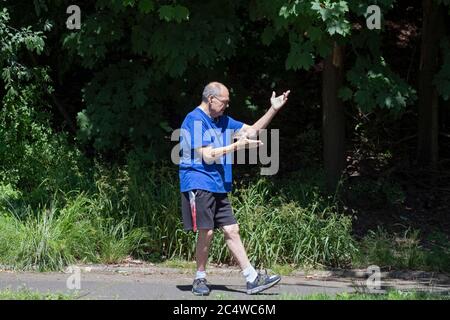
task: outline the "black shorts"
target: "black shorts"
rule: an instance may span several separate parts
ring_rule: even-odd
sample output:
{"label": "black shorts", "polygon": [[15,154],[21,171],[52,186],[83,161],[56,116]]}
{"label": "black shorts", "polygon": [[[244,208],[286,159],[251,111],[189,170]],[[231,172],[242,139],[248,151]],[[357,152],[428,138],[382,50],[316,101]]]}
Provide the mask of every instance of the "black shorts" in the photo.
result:
{"label": "black shorts", "polygon": [[231,204],[226,193],[214,193],[207,191],[199,189],[181,193],[181,202],[184,230],[192,230],[195,232],[199,229],[205,229],[210,230],[237,223],[232,210]]}

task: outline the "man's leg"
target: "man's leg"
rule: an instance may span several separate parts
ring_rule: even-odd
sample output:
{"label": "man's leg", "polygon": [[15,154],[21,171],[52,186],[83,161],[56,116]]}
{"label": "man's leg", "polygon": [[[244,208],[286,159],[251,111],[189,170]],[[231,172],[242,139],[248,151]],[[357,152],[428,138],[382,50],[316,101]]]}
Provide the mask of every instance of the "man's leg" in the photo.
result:
{"label": "man's leg", "polygon": [[197,272],[196,272],[193,284],[192,292],[196,295],[208,295],[210,291],[207,285],[206,276],[206,267],[210,244],[213,237],[214,221],[214,215],[216,203],[213,193],[203,190],[197,189],[181,193],[183,225],[185,230],[187,231],[191,230],[197,232],[196,253]]}
{"label": "man's leg", "polygon": [[251,266],[245,249],[242,243],[239,233],[239,228],[238,224],[232,224],[234,225],[229,225],[222,227],[226,243],[233,256],[242,270],[246,269],[247,267]]}
{"label": "man's leg", "polygon": [[211,241],[213,237],[213,230],[199,229],[198,232],[198,237],[196,247],[196,253],[197,271],[199,271],[203,272],[206,270],[206,266],[208,257],[209,248]]}
{"label": "man's leg", "polygon": [[196,295],[201,296],[209,295],[210,291],[207,285],[206,276],[206,266],[208,258],[209,248],[211,241],[213,237],[213,230],[205,229],[199,229],[196,247],[196,254],[197,270],[193,284],[192,292]]}
{"label": "man's leg", "polygon": [[258,274],[250,263],[246,252],[241,240],[239,233],[239,228],[238,224],[235,224],[222,227],[224,232],[225,239],[228,246],[234,257],[240,266],[247,281],[247,294],[253,294],[258,293],[271,287],[279,282],[281,278],[277,275],[272,276],[268,276],[263,274]]}

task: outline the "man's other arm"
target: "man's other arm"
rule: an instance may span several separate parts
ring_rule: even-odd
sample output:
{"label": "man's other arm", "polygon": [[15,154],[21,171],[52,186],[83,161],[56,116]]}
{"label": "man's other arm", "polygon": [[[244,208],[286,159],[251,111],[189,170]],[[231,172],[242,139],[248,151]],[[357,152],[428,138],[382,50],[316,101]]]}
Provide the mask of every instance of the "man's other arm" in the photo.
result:
{"label": "man's other arm", "polygon": [[229,145],[223,147],[213,148],[209,146],[197,148],[196,151],[203,159],[207,163],[211,164],[216,160],[229,153],[246,148],[253,149],[264,144],[259,140],[250,139],[246,138],[242,138],[237,141]]}

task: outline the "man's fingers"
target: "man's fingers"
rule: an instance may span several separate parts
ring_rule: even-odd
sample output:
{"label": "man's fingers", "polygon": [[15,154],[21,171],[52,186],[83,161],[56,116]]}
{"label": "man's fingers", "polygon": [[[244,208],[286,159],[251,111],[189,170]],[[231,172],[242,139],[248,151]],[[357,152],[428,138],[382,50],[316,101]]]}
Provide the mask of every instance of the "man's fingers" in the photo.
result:
{"label": "man's fingers", "polygon": [[283,95],[285,99],[287,99],[290,92],[290,90],[289,90],[285,92],[284,91]]}
{"label": "man's fingers", "polygon": [[248,145],[251,146],[258,146],[263,145],[263,142],[261,140],[257,140],[251,139],[246,138],[245,140]]}
{"label": "man's fingers", "polygon": [[280,108],[287,102],[289,94],[290,94],[290,90],[283,92],[280,96],[276,97],[276,94],[274,90],[272,93],[271,101],[276,109],[278,109]]}
{"label": "man's fingers", "polygon": [[250,144],[251,147],[256,147],[264,145],[263,142],[258,140],[259,141],[255,141],[255,142]]}
{"label": "man's fingers", "polygon": [[257,140],[253,139],[245,138],[246,142],[251,143],[262,143],[262,142],[261,140]]}

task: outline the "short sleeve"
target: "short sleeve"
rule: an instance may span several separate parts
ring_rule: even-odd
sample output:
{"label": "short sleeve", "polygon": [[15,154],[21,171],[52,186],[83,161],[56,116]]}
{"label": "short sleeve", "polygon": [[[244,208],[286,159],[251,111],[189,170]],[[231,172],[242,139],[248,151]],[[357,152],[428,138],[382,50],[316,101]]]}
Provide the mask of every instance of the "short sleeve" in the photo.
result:
{"label": "short sleeve", "polygon": [[228,116],[226,117],[228,118],[227,125],[227,129],[233,129],[231,130],[237,131],[241,129],[243,127],[244,123],[234,119],[232,117]]}
{"label": "short sleeve", "polygon": [[183,122],[181,129],[181,143],[188,149],[196,149],[202,147],[208,146],[208,145],[212,144],[212,140],[210,132],[207,130],[206,126],[202,120],[190,117]]}

